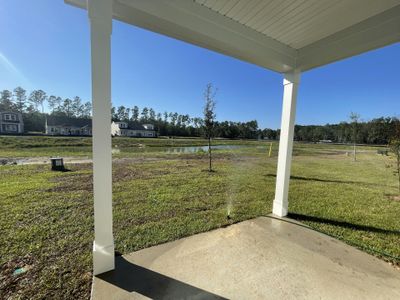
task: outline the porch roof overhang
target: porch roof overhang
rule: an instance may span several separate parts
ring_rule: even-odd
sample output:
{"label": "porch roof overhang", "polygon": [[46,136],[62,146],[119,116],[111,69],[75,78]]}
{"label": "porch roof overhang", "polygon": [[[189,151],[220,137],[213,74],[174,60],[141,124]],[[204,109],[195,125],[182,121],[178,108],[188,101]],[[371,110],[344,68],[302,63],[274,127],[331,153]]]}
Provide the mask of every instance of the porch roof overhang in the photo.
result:
{"label": "porch roof overhang", "polygon": [[[339,1],[325,0],[310,0],[306,1],[290,0],[283,1],[279,0],[173,0],[166,1],[160,0],[145,1],[138,0],[113,0],[113,18],[146,29],[233,57],[281,73],[297,70],[302,72],[368,51],[400,41],[400,0],[382,0],[376,1],[354,0]],[[64,0],[68,3],[83,8],[87,7],[86,0]]]}

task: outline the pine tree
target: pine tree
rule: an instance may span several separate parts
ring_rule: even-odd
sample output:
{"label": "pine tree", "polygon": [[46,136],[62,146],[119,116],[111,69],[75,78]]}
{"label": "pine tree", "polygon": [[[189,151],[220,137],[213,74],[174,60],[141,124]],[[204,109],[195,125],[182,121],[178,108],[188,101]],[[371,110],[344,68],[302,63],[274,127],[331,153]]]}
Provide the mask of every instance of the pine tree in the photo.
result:
{"label": "pine tree", "polygon": [[131,120],[135,122],[138,122],[139,120],[139,110],[138,106],[134,106],[132,110],[132,115]]}
{"label": "pine tree", "polygon": [[12,101],[12,95],[11,91],[7,90],[4,90],[0,92],[0,110],[5,111],[11,111],[15,109],[15,106],[13,102]]}
{"label": "pine tree", "polygon": [[14,93],[15,105],[16,109],[21,113],[25,112],[27,105],[27,101],[26,90],[21,87],[18,87],[14,89]]}
{"label": "pine tree", "polygon": [[41,112],[44,113],[44,102],[45,102],[47,98],[46,93],[42,90],[36,90],[32,91],[29,97],[29,102],[31,102],[38,111],[38,107],[41,106]]}

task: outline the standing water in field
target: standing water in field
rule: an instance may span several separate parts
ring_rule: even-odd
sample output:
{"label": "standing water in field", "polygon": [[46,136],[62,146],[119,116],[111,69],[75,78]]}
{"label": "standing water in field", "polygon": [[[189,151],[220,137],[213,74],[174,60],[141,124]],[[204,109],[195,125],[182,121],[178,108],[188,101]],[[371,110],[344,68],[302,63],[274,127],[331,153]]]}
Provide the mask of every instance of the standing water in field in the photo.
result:
{"label": "standing water in field", "polygon": [[[174,147],[166,148],[165,152],[170,153],[191,153],[204,152],[208,152],[208,146],[183,146],[181,147]],[[226,149],[228,150],[232,150],[244,147],[250,147],[246,145],[216,145],[211,147],[214,150],[222,150]]]}

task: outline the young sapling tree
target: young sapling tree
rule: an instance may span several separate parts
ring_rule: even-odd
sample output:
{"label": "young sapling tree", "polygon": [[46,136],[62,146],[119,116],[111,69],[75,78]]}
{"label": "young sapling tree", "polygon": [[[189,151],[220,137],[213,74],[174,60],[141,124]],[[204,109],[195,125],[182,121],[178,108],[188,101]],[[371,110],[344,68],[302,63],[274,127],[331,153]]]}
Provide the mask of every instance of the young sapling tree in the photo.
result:
{"label": "young sapling tree", "polygon": [[213,172],[212,165],[212,154],[211,139],[213,138],[214,134],[215,120],[216,116],[215,112],[216,102],[215,103],[216,88],[215,90],[210,82],[206,87],[204,94],[205,104],[203,111],[204,118],[203,127],[206,139],[208,140],[209,167],[209,172]]}

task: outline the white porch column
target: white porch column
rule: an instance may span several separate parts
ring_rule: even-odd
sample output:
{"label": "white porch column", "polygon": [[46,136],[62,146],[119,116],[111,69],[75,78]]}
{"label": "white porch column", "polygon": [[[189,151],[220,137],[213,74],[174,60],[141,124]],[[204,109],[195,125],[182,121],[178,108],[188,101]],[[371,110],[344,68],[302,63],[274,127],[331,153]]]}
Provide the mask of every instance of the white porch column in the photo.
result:
{"label": "white porch column", "polygon": [[280,217],[286,216],[288,211],[288,196],[293,145],[294,130],[296,109],[296,101],[300,75],[301,74],[297,71],[284,74],[283,86],[284,84],[283,103],[281,125],[279,148],[275,197],[273,204],[273,214],[274,214]]}
{"label": "white porch column", "polygon": [[112,226],[112,176],[111,133],[111,76],[110,39],[112,28],[112,1],[108,0],[88,0],[88,10],[90,22],[91,36],[92,92],[93,116],[93,177],[94,199],[94,224],[95,238],[93,248],[93,261],[94,275],[113,270],[115,266],[114,255],[114,244]]}

